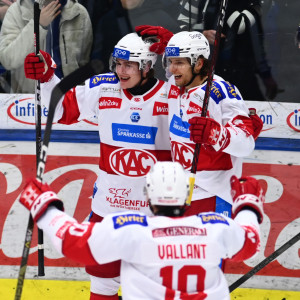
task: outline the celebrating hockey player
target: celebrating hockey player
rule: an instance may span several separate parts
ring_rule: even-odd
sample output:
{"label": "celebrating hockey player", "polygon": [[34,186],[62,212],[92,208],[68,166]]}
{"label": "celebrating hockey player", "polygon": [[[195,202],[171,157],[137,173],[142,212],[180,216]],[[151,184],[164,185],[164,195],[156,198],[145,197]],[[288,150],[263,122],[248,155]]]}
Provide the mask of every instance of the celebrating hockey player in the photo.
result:
{"label": "celebrating hockey player", "polygon": [[[156,53],[149,51],[150,42],[145,42],[135,33],[130,33],[121,39],[114,48],[110,64],[112,73],[102,74],[93,77],[86,81],[84,86],[78,86],[67,92],[58,105],[55,114],[55,121],[64,124],[70,124],[97,116],[101,144],[100,148],[99,175],[94,187],[91,222],[100,222],[109,213],[124,211],[128,210],[147,214],[151,214],[148,203],[144,198],[143,191],[144,178],[154,163],[160,160],[166,161],[171,160],[168,124],[168,112],[166,83],[155,78],[153,68],[157,58]],[[87,266],[87,271],[91,276],[91,300],[109,299],[113,300],[118,299],[120,261],[106,265],[96,266]],[[25,73],[28,78],[41,80],[41,95],[42,103],[48,105],[52,90],[59,80],[54,74],[55,64],[49,54],[41,51],[40,57],[32,53],[25,58]]]}
{"label": "celebrating hockey player", "polygon": [[204,213],[182,218],[189,189],[188,177],[182,166],[176,162],[157,162],[147,175],[145,188],[150,207],[155,216],[149,216],[136,212],[124,212],[107,215],[101,223],[84,222],[80,224],[74,219],[63,212],[63,203],[47,184],[43,184],[36,180],[29,181],[20,197],[20,201],[31,213],[34,220],[43,231],[50,237],[53,244],[60,253],[78,262],[89,265],[94,264],[103,264],[121,259],[121,272],[122,294],[124,300],[159,299],[198,299],[223,300],[230,299],[228,287],[224,276],[218,265],[221,258],[229,258],[235,261],[243,261],[253,256],[258,250],[260,242],[259,224],[263,219],[263,211],[264,193],[257,180],[251,177],[246,177],[239,180],[234,175],[231,179],[231,190],[233,199],[232,214],[233,219],[214,212]]}
{"label": "celebrating hockey player", "polygon": [[151,50],[161,53],[163,46],[167,44],[163,58],[163,62],[167,72],[171,75],[169,82],[168,102],[169,108],[169,125],[172,156],[173,160],[180,162],[187,171],[191,169],[196,142],[202,144],[199,157],[191,206],[186,210],[185,215],[190,215],[205,211],[230,212],[232,200],[230,194],[230,179],[232,175],[241,176],[242,172],[242,158],[249,155],[254,150],[255,140],[262,127],[262,121],[256,115],[254,131],[252,119],[248,116],[249,112],[237,88],[215,74],[213,80],[206,117],[201,117],[203,102],[207,83],[208,73],[210,69],[210,46],[204,35],[195,31],[191,32],[183,31],[174,35],[166,42],[170,36],[167,29],[157,26],[142,25],[136,28],[137,32],[143,37],[154,36],[158,38],[158,42],[152,46]]}

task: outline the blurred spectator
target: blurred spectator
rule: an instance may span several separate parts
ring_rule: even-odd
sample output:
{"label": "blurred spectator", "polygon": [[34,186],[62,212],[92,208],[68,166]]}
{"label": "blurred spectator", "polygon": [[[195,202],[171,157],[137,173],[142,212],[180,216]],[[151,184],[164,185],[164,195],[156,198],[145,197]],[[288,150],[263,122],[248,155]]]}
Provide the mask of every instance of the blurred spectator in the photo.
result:
{"label": "blurred spectator", "polygon": [[[104,62],[105,72],[109,72],[109,59],[115,44],[125,35],[134,31],[135,26],[147,24],[148,25],[160,25],[174,32],[178,32],[180,29],[176,18],[179,12],[179,0],[97,0],[80,0],[79,2],[88,10],[92,23],[94,35],[92,54],[92,58],[100,59]],[[164,80],[165,78],[165,72],[161,66],[161,61],[159,60],[155,67],[157,78]]]}
{"label": "blurred spectator", "polygon": [[[0,64],[0,93],[9,93],[10,87],[10,83],[9,85],[10,79],[10,72],[8,71],[3,67],[1,63]],[[12,3],[16,1],[17,0],[0,0],[0,31],[1,29],[2,23],[5,15],[8,8]]]}
{"label": "blurred spectator", "polygon": [[[51,53],[55,60],[58,67],[56,73],[60,78],[67,75],[76,69],[89,61],[92,42],[92,32],[91,21],[85,8],[75,0],[46,0],[41,10],[40,23],[40,48]],[[34,82],[25,78],[23,63],[27,54],[34,51],[33,0],[18,0],[8,8],[2,25],[0,39],[0,61],[6,69],[11,71],[11,92],[16,93],[34,93]]]}
{"label": "blurred spectator", "polygon": [[[278,92],[278,86],[272,76],[270,67],[268,64],[264,47],[264,34],[261,19],[261,5],[259,0],[230,0],[228,3],[225,15],[225,20],[216,68],[216,73],[233,84],[238,86],[242,95],[245,100],[273,100],[276,96]],[[186,30],[190,27],[194,30],[199,30],[205,35],[212,45],[215,37],[215,31],[219,12],[220,4],[220,0],[191,0],[191,19],[189,16],[190,5],[188,0],[181,0],[182,7],[181,12],[178,18],[181,28]],[[265,87],[265,95],[260,89],[257,74]]]}

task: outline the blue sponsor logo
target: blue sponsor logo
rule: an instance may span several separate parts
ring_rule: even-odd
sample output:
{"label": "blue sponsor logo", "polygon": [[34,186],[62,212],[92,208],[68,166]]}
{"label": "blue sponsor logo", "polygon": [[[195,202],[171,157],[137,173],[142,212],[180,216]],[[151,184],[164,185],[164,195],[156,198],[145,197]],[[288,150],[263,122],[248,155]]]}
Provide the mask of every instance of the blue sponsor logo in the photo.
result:
{"label": "blue sponsor logo", "polygon": [[123,49],[118,48],[114,48],[114,50],[112,56],[116,58],[124,59],[125,60],[129,60],[130,56],[130,51]]}
{"label": "blue sponsor logo", "polygon": [[137,123],[140,119],[141,118],[139,113],[137,112],[133,112],[131,116],[130,117],[131,121]]}
{"label": "blue sponsor logo", "polygon": [[202,214],[198,216],[202,219],[202,223],[205,224],[210,223],[215,224],[220,223],[224,224],[229,225],[228,221],[222,216],[218,214],[211,213],[209,214]]}
{"label": "blue sponsor logo", "polygon": [[90,78],[89,87],[92,88],[98,86],[103,83],[107,83],[114,84],[118,83],[118,81],[117,77],[113,74],[109,75],[97,75]]}
{"label": "blue sponsor logo", "polygon": [[[221,87],[217,82],[213,82],[211,87],[211,91],[210,96],[218,105],[220,101],[226,98],[225,94]],[[206,89],[206,84],[205,86],[201,88],[205,91]]]}
{"label": "blue sponsor logo", "polygon": [[238,100],[241,100],[241,97],[236,93],[235,86],[231,84],[228,82],[222,81],[222,82],[224,85],[227,91],[227,93],[230,99],[233,99],[234,98]]}
{"label": "blue sponsor logo", "polygon": [[180,51],[179,47],[166,47],[165,50],[165,56],[168,57],[178,57],[180,55]]}
{"label": "blue sponsor logo", "polygon": [[114,229],[117,229],[128,225],[132,225],[134,224],[144,226],[148,226],[147,220],[146,216],[141,215],[137,214],[127,214],[123,215],[120,215],[112,217],[113,222],[114,226]]}
{"label": "blue sponsor logo", "polygon": [[179,117],[175,115],[174,114],[170,124],[170,132],[178,136],[189,138],[190,136],[189,128],[190,124],[188,122],[182,121],[183,120]]}
{"label": "blue sponsor logo", "polygon": [[155,140],[158,128],[157,127],[141,126],[125,124],[112,123],[112,128],[113,140],[131,143],[144,144],[155,144]]}

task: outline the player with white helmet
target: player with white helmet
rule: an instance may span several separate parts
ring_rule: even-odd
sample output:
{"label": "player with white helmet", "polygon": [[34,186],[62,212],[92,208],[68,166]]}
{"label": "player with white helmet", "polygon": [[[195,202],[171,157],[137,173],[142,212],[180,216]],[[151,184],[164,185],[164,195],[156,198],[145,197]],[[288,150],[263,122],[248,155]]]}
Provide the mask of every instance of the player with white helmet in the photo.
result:
{"label": "player with white helmet", "polygon": [[205,36],[197,31],[183,31],[175,34],[169,40],[165,29],[161,27],[144,25],[136,28],[137,32],[142,36],[154,36],[158,38],[158,43],[166,44],[163,60],[166,71],[170,74],[168,98],[169,110],[169,124],[172,156],[173,160],[180,162],[185,169],[190,173],[196,143],[202,144],[197,166],[191,206],[186,210],[186,215],[196,214],[203,211],[215,211],[230,214],[232,201],[230,193],[230,179],[232,175],[241,176],[242,172],[242,158],[249,155],[254,149],[256,133],[253,129],[253,123],[248,115],[249,111],[237,88],[217,75],[214,76],[210,94],[206,117],[201,117],[208,76],[211,67],[209,58],[210,54],[210,46]]}
{"label": "player with white helmet", "polygon": [[164,299],[191,299],[230,300],[229,291],[224,275],[218,265],[221,258],[228,258],[237,261],[243,261],[253,256],[259,250],[260,238],[259,224],[263,218],[263,211],[264,193],[257,180],[251,177],[246,177],[239,180],[234,176],[231,180],[231,184],[233,199],[233,216],[234,220],[217,213],[212,212],[186,217],[182,217],[189,190],[188,176],[182,166],[176,162],[158,162],[147,175],[145,189],[149,204],[155,216],[147,216],[141,213],[133,212],[124,212],[107,215],[101,223],[79,223],[62,211],[63,203],[47,185],[34,180],[28,183],[21,195],[20,201],[26,208],[30,210],[33,218],[41,229],[49,236],[56,249],[64,255],[83,264],[105,264],[120,258],[121,265],[122,298],[132,300],[151,299],[155,300]]}
{"label": "player with white helmet", "polygon": [[[153,68],[157,59],[157,55],[149,50],[151,43],[143,40],[135,33],[129,33],[118,42],[113,51],[110,64],[113,73],[99,74],[87,80],[83,86],[78,86],[67,92],[58,105],[55,114],[55,122],[66,124],[70,124],[96,116],[98,124],[99,135],[101,141],[98,178],[95,183],[92,201],[92,212],[90,222],[100,222],[109,213],[125,211],[142,212],[148,215],[151,214],[148,203],[144,198],[143,189],[143,184],[145,176],[156,161],[171,161],[168,125],[168,111],[166,83],[155,78]],[[91,300],[113,300],[118,299],[120,261],[99,266],[87,266],[86,270],[91,276]],[[43,62],[33,53],[28,55],[25,60],[25,71],[27,78],[38,79],[42,82],[41,97],[46,104],[50,99],[51,91],[59,80],[54,74],[54,64],[49,54],[41,51]]]}

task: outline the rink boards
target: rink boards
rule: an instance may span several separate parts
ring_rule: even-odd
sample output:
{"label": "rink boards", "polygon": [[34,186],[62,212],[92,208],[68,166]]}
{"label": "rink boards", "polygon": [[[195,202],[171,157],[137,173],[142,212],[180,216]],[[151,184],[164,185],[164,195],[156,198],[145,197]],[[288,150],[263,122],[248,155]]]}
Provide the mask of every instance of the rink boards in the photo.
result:
{"label": "rink boards", "polygon": [[[260,179],[262,184],[268,189],[265,207],[265,218],[261,228],[262,234],[261,251],[255,258],[239,264],[228,263],[225,271],[229,284],[235,281],[299,232],[300,212],[299,198],[300,186],[300,144],[297,106],[284,107],[279,103],[272,103],[272,107],[267,108],[268,103],[263,103],[260,116],[265,122],[263,136],[258,140],[256,149],[251,156],[245,159],[243,175],[250,175]],[[35,176],[36,163],[35,159],[34,127],[28,117],[20,118],[21,103],[26,103],[27,112],[31,109],[30,100],[11,98],[2,99],[1,105],[5,103],[6,116],[0,106],[0,226],[1,241],[0,248],[0,265],[1,271],[0,288],[0,299],[12,299],[17,278],[25,233],[28,220],[28,212],[16,201],[24,185],[26,178]],[[85,220],[90,212],[90,205],[93,184],[97,176],[99,148],[99,143],[94,120],[88,120],[84,125],[78,124],[72,128],[60,125],[55,125],[49,149],[48,159],[44,178],[65,202],[66,212],[72,215],[79,221]],[[37,233],[34,231],[27,271],[23,299],[88,299],[89,282],[82,266],[58,255],[45,239],[45,276],[36,281],[37,274]],[[300,243],[298,242],[241,286],[249,289],[238,289],[232,294],[234,299],[262,299],[267,296],[271,299],[300,299]],[[262,103],[250,102],[251,106],[258,107]],[[286,117],[279,118],[278,123],[274,122],[278,115]]]}

